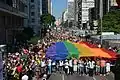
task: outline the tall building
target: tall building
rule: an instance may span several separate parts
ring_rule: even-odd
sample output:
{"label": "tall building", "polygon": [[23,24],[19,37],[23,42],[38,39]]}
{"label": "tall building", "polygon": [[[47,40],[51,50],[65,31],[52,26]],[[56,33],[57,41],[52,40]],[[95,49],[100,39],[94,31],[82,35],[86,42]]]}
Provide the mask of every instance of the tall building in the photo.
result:
{"label": "tall building", "polygon": [[50,0],[48,0],[48,13],[52,14],[51,13],[52,9],[52,1]]}
{"label": "tall building", "polygon": [[37,33],[39,36],[41,28],[40,21],[40,17],[42,13],[42,9],[41,11],[42,7],[42,3],[41,5],[42,1],[40,0],[30,0],[29,3],[29,19],[28,17],[29,21],[28,20],[29,24],[29,27],[33,28],[33,29],[36,35]]}
{"label": "tall building", "polygon": [[52,14],[52,1],[50,0],[42,0],[42,14],[48,14],[46,13]]}
{"label": "tall building", "polygon": [[68,16],[69,21],[70,20],[74,20],[74,0],[68,0],[67,4]]}
{"label": "tall building", "polygon": [[42,14],[47,14],[48,12],[48,0],[42,0]]}
{"label": "tall building", "polygon": [[118,6],[117,2],[115,1],[117,0],[111,0],[110,3],[111,1],[110,6]]}
{"label": "tall building", "polygon": [[65,10],[62,15],[63,20],[64,22],[68,20],[68,12],[69,11]]}
{"label": "tall building", "polygon": [[74,3],[74,19],[75,21],[74,22],[76,27],[79,27],[77,28],[82,29],[82,0],[75,0]]}
{"label": "tall building", "polygon": [[68,14],[67,13],[68,19],[68,25],[69,27],[73,27],[74,25],[74,0],[68,0],[67,4],[67,8]]}
{"label": "tall building", "polygon": [[53,5],[51,0],[51,15],[53,15]]}
{"label": "tall building", "polygon": [[27,4],[27,0],[0,0],[0,44],[7,43],[12,43],[14,41],[16,34],[20,33],[23,29],[24,25],[24,21],[27,17],[27,13],[26,11],[28,7]]}
{"label": "tall building", "polygon": [[78,2],[77,4],[78,0],[75,0],[74,3],[74,25],[77,26],[78,26],[77,22],[78,24]]}
{"label": "tall building", "polygon": [[[118,6],[116,2],[116,0],[102,0],[103,4],[101,4],[100,5],[100,0],[95,0],[95,5],[94,9],[92,9],[90,10],[91,14],[90,12],[91,16],[91,19],[90,20],[91,22],[92,20],[91,25],[93,25],[93,27],[98,27],[98,19],[100,19],[100,13],[101,11],[100,6],[102,5],[103,7],[103,12],[102,10],[103,14],[104,15],[110,11],[114,9],[115,11],[115,7]],[[93,14],[95,15],[92,15]]]}
{"label": "tall building", "polygon": [[[105,15],[108,11],[109,13],[111,2],[111,0],[103,0],[103,15]],[[95,0],[95,12],[96,20],[100,18],[100,0]]]}

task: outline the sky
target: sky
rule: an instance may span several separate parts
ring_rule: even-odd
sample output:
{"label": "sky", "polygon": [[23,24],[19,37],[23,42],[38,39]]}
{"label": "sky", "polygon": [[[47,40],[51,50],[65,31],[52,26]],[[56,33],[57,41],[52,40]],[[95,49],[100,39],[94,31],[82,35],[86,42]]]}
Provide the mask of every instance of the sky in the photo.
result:
{"label": "sky", "polygon": [[56,19],[60,17],[63,11],[65,11],[65,10],[67,6],[67,0],[52,0],[53,10],[53,14],[56,18]]}

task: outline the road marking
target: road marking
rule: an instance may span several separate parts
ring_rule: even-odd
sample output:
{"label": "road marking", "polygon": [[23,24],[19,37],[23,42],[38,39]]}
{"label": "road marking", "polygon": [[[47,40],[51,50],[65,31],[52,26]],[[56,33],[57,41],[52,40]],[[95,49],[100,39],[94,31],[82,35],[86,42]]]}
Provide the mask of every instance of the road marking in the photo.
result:
{"label": "road marking", "polygon": [[93,80],[96,80],[95,76],[94,78],[93,76]]}
{"label": "road marking", "polygon": [[105,76],[101,76],[100,79],[103,80],[108,80]]}
{"label": "road marking", "polygon": [[62,80],[65,80],[65,77],[63,73],[62,76]]}

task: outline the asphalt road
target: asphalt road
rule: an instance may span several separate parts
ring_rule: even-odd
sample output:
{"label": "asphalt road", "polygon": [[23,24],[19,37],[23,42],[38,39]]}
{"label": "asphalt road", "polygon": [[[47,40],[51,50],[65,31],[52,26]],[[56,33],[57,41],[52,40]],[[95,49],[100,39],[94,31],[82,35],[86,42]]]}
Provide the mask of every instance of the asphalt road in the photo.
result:
{"label": "asphalt road", "polygon": [[81,76],[77,74],[71,75],[62,74],[58,73],[55,73],[51,75],[49,79],[50,80],[114,80],[113,74],[111,74],[107,76],[96,76],[92,77],[86,76]]}

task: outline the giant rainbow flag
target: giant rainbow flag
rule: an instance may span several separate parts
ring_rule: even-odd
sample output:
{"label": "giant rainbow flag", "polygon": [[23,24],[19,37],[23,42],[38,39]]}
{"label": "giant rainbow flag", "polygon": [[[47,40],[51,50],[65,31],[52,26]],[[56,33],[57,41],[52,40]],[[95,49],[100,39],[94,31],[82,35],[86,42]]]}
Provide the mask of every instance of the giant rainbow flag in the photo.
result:
{"label": "giant rainbow flag", "polygon": [[92,48],[87,45],[84,43],[75,43],[68,41],[64,41],[62,42],[57,42],[48,48],[46,53],[46,57],[49,58],[56,60],[62,60],[68,58],[73,58],[88,57],[99,57],[110,58],[114,58],[116,57],[112,55],[112,56],[108,53],[104,51],[99,48]]}

